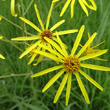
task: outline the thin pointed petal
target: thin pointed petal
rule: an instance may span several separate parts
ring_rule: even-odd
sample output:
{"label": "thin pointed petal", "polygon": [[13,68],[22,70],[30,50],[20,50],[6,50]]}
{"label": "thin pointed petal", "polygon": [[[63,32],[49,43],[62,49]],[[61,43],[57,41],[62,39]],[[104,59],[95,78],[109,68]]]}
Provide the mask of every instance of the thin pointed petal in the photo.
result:
{"label": "thin pointed petal", "polygon": [[2,37],[4,36],[0,36],[0,39],[4,38]]}
{"label": "thin pointed petal", "polygon": [[28,63],[28,65],[30,65],[38,54],[34,53]]}
{"label": "thin pointed petal", "polygon": [[2,16],[0,16],[0,22],[2,20]]}
{"label": "thin pointed petal", "polygon": [[[73,30],[69,30],[61,31],[57,32],[59,36],[60,35],[70,34],[73,33],[78,32],[78,29],[71,29]],[[55,33],[53,33],[53,36],[57,34]]]}
{"label": "thin pointed petal", "polygon": [[74,8],[75,0],[72,0],[71,5],[71,18],[73,18],[74,14]]}
{"label": "thin pointed petal", "polygon": [[23,57],[27,54],[33,49],[41,42],[39,41],[37,42],[32,45],[21,54],[19,58],[21,59]]}
{"label": "thin pointed petal", "polygon": [[43,92],[45,92],[57,79],[63,74],[65,70],[63,68],[61,71],[57,73],[54,77],[53,76],[45,86],[42,91]]}
{"label": "thin pointed petal", "polygon": [[32,77],[31,78],[40,76],[48,73],[59,69],[64,67],[62,66],[64,65],[58,65],[60,66],[55,66],[42,71],[34,74],[30,76]]}
{"label": "thin pointed petal", "polygon": [[55,29],[65,22],[65,20],[62,20],[60,21],[54,25],[54,26],[50,28],[51,31],[55,30]]}
{"label": "thin pointed petal", "polygon": [[11,15],[15,17],[17,17],[17,14],[15,14],[15,0],[11,0],[11,8],[10,6],[11,10]]}
{"label": "thin pointed petal", "polygon": [[63,43],[58,35],[57,31],[56,34],[56,35],[59,43],[62,49],[66,56],[67,58],[68,54],[66,50],[66,48],[65,48]]}
{"label": "thin pointed petal", "polygon": [[42,31],[34,24],[30,21],[22,17],[19,17],[20,19],[32,27],[36,30],[41,33]]}
{"label": "thin pointed petal", "polygon": [[53,104],[54,103],[56,103],[60,96],[66,83],[68,77],[68,73],[67,75],[66,73],[61,83],[55,96]]}
{"label": "thin pointed petal", "polygon": [[72,57],[74,55],[79,44],[81,40],[85,27],[84,25],[82,26],[81,27],[79,31],[76,39],[72,49],[71,53]]}
{"label": "thin pointed petal", "polygon": [[72,0],[67,0],[67,1],[61,11],[60,16],[60,17],[63,16],[63,15],[68,7],[71,1]]}
{"label": "thin pointed petal", "polygon": [[70,72],[69,74],[67,86],[66,93],[66,107],[68,105],[70,94],[71,88],[71,84],[72,74]]}
{"label": "thin pointed petal", "polygon": [[33,64],[35,66],[39,64],[43,59],[44,56],[42,55],[40,55],[38,59],[37,63]]}
{"label": "thin pointed petal", "polygon": [[26,40],[24,41],[29,40],[35,40],[39,39],[39,36],[31,36],[29,37],[25,36],[27,37],[24,36],[22,37],[11,38],[11,40],[17,40],[22,41]]}
{"label": "thin pointed petal", "polygon": [[37,50],[34,51],[34,52],[47,57],[56,61],[61,62],[61,60],[57,57],[54,55],[50,53],[44,52]]}
{"label": "thin pointed petal", "polygon": [[[53,37],[52,39],[57,42],[58,42],[57,38]],[[63,43],[64,47],[67,49],[68,49],[67,45]]]}
{"label": "thin pointed petal", "polygon": [[[40,55],[36,64],[32,64],[35,66],[39,64],[43,59],[44,56]],[[42,52],[45,52],[45,49],[42,49]],[[44,46],[45,46],[45,45],[44,44]],[[40,47],[40,46],[39,45],[39,47]],[[37,48],[37,50],[38,50],[38,49]],[[40,50],[40,49],[39,48],[39,50]]]}
{"label": "thin pointed petal", "polygon": [[57,51],[59,51],[62,55],[66,57],[65,53],[64,53],[60,47],[52,40],[46,37],[45,36],[45,40],[51,44],[51,45],[57,49]]}
{"label": "thin pointed petal", "polygon": [[97,57],[92,59],[103,61],[109,61],[106,59],[102,59]]}
{"label": "thin pointed petal", "polygon": [[88,17],[88,11],[85,5],[82,0],[78,0],[83,10],[86,14]]}
{"label": "thin pointed petal", "polygon": [[95,53],[92,53],[87,55],[80,58],[78,59],[81,61],[89,59],[94,58],[98,56],[102,55],[108,51],[108,49],[104,49],[106,50],[101,50]]}
{"label": "thin pointed petal", "polygon": [[76,56],[77,57],[79,57],[85,50],[92,42],[96,36],[97,34],[98,33],[94,33],[90,38],[89,40],[88,38],[88,40],[85,44],[80,50]]}
{"label": "thin pointed petal", "polygon": [[104,43],[105,43],[105,40],[95,46],[91,48],[95,48],[99,46]]}
{"label": "thin pointed petal", "polygon": [[64,57],[56,51],[50,47],[48,46],[42,45],[44,44],[39,44],[39,46],[47,50],[53,54],[58,56],[59,58],[64,59]]}
{"label": "thin pointed petal", "polygon": [[97,7],[94,1],[95,0],[88,0],[90,1],[92,5],[90,5],[85,1],[87,0],[82,0],[85,5],[89,8],[96,11],[97,9]]}
{"label": "thin pointed petal", "polygon": [[94,85],[102,91],[103,91],[103,88],[94,80],[84,72],[81,70],[78,71],[87,79]]}
{"label": "thin pointed petal", "polygon": [[106,71],[110,71],[110,68],[102,66],[95,65],[89,64],[84,64],[80,63],[80,66],[86,68],[92,69],[95,70]]}
{"label": "thin pointed petal", "polygon": [[0,53],[0,58],[3,59],[5,59],[5,57],[1,54]]}
{"label": "thin pointed petal", "polygon": [[38,12],[37,5],[35,3],[34,6],[38,20],[41,26],[42,30],[44,30],[44,26],[42,21],[40,17],[39,10]]}
{"label": "thin pointed petal", "polygon": [[88,95],[82,82],[80,78],[78,73],[75,73],[76,78],[80,88],[83,95],[88,105],[89,103],[90,105],[90,101]]}
{"label": "thin pointed petal", "polygon": [[48,30],[50,19],[53,7],[54,3],[58,1],[59,0],[53,0],[48,14],[46,25],[46,30]]}

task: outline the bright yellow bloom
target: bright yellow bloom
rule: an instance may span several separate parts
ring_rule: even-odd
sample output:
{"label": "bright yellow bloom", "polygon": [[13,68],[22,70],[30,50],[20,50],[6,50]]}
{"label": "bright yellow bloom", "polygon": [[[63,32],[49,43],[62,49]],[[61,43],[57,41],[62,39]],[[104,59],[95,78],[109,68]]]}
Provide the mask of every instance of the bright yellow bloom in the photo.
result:
{"label": "bright yellow bloom", "polygon": [[[17,17],[17,14],[15,12],[15,0],[11,0],[10,11],[11,9],[11,15],[15,17]],[[4,1],[6,0],[1,0]]]}
{"label": "bright yellow bloom", "polygon": [[[38,33],[39,34],[35,36],[25,37],[26,36],[22,37],[13,38],[10,40],[14,40],[25,41],[23,40],[27,41],[32,40],[36,40],[38,41],[33,44],[21,54],[19,58],[21,59],[23,57],[27,54],[29,53],[34,49],[35,49],[38,44],[48,45],[50,47],[52,46],[47,42],[46,41],[44,38],[45,37],[47,37],[57,42],[57,40],[55,36],[56,36],[56,33],[52,32],[62,24],[66,21],[64,20],[62,20],[57,23],[52,27],[49,29],[49,24],[52,11],[54,3],[58,1],[59,0],[53,0],[49,11],[46,24],[46,28],[44,28],[44,25],[40,17],[38,9],[37,10],[37,6],[35,3],[34,7],[36,12],[36,15],[40,24],[41,28],[40,30],[35,24],[34,24],[30,21],[22,17],[20,17],[20,19],[35,29]],[[71,30],[67,30],[58,32],[58,35],[62,35],[67,34],[78,32],[78,31],[77,29],[73,29]],[[37,63],[38,65],[38,62],[42,60],[42,58],[44,57],[40,56],[40,60],[39,58]],[[45,51],[44,49],[43,51]],[[29,62],[28,64],[30,64]]]}
{"label": "bright yellow bloom", "polygon": [[86,64],[82,63],[82,61],[90,59],[101,55],[107,52],[107,49],[99,51],[98,52],[89,54],[82,57],[81,56],[81,55],[92,42],[97,34],[98,33],[94,33],[88,40],[85,44],[79,51],[77,54],[75,54],[82,37],[85,28],[84,24],[79,31],[79,32],[76,39],[74,44],[70,55],[69,56],[66,50],[63,43],[57,34],[57,37],[58,41],[60,45],[60,46],[56,43],[50,39],[45,37],[45,40],[49,42],[56,50],[57,51],[55,51],[50,48],[45,47],[47,46],[39,45],[42,47],[50,52],[50,53],[40,51],[36,50],[34,51],[37,53],[43,55],[61,63],[63,63],[57,66],[55,66],[37,73],[31,76],[33,79],[33,77],[37,77],[48,73],[56,70],[61,69],[55,76],[50,79],[50,80],[43,89],[42,92],[45,92],[60,76],[64,74],[64,77],[59,87],[55,97],[54,99],[54,103],[56,103],[59,98],[66,83],[67,81],[66,98],[66,106],[68,105],[70,94],[71,89],[71,85],[72,75],[74,75],[76,77],[78,84],[85,99],[88,105],[89,103],[90,105],[90,101],[88,97],[87,93],[83,84],[80,78],[79,73],[80,73],[94,85],[102,91],[103,91],[103,88],[94,80],[83,71],[82,71],[81,67],[87,68],[95,70],[108,71],[110,71],[110,68],[102,66],[94,65],[90,64]]}
{"label": "bright yellow bloom", "polygon": [[[87,0],[78,0],[78,1],[80,4],[82,8],[88,17],[88,11],[86,7],[90,8],[92,10],[96,11],[97,9],[97,7],[94,1],[95,0],[90,0],[87,2],[85,1]],[[75,0],[67,0],[64,6],[61,11],[60,16],[64,16],[63,15],[68,7],[70,3],[71,5],[71,18],[73,18],[74,14],[74,8]],[[92,3],[91,4],[90,6],[88,2]]]}
{"label": "bright yellow bloom", "polygon": [[[93,53],[95,53],[102,50],[96,49],[94,49],[104,43],[105,41],[102,42],[92,47],[92,42],[85,51],[84,54],[87,55]],[[92,59],[104,61],[108,61],[109,60],[98,58],[100,57],[94,57],[96,58],[92,58]],[[88,34],[88,38],[90,38],[89,32]],[[81,44],[79,45],[82,47],[83,47]]]}
{"label": "bright yellow bloom", "polygon": [[[5,59],[5,58],[1,53],[0,56],[1,59]],[[4,37],[0,36],[0,40],[1,39]]]}

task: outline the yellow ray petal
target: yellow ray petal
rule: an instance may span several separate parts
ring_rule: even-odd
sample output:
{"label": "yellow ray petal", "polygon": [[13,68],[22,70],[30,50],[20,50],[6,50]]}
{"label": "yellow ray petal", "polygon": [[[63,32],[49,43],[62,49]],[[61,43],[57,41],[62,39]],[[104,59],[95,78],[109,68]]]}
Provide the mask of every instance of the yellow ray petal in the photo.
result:
{"label": "yellow ray petal", "polygon": [[86,91],[84,86],[80,78],[78,73],[75,73],[76,78],[80,88],[83,95],[88,105],[89,103],[90,105],[90,101]]}
{"label": "yellow ray petal", "polygon": [[57,79],[63,74],[65,70],[63,68],[61,71],[57,73],[54,77],[52,77],[42,90],[42,92],[45,92]]}
{"label": "yellow ray petal", "polygon": [[24,41],[29,40],[35,40],[39,39],[39,36],[34,36],[26,37],[28,36],[25,36],[21,37],[11,38],[11,40],[16,40],[23,41],[26,40]]}
{"label": "yellow ray petal", "polygon": [[[88,47],[89,48],[91,48],[93,41],[92,42]],[[90,38],[90,34],[88,32],[88,40]]]}
{"label": "yellow ray petal", "polygon": [[102,66],[95,65],[89,64],[84,64],[80,63],[80,66],[83,67],[95,70],[106,71],[110,71],[110,68]]}
{"label": "yellow ray petal", "polygon": [[50,19],[53,7],[54,3],[58,1],[59,0],[53,0],[48,14],[46,25],[46,30],[48,30]]}
{"label": "yellow ray petal", "polygon": [[85,44],[80,50],[76,56],[77,57],[79,57],[85,50],[91,43],[94,39],[96,37],[97,33],[94,33],[88,40]]}
{"label": "yellow ray petal", "polygon": [[39,12],[37,8],[37,5],[35,3],[34,6],[38,20],[40,24],[43,31],[44,31],[44,26],[39,14]]}
{"label": "yellow ray petal", "polygon": [[90,1],[92,5],[90,5],[85,1],[87,0],[82,0],[85,5],[89,8],[96,11],[97,9],[97,7],[94,1],[95,0],[88,0]]}
{"label": "yellow ray petal", "polygon": [[4,38],[2,37],[4,36],[0,36],[0,39]]}
{"label": "yellow ray petal", "polygon": [[32,27],[36,30],[41,33],[42,31],[34,24],[30,21],[22,17],[19,17],[20,19]]}
{"label": "yellow ray petal", "polygon": [[[38,59],[37,63],[33,64],[35,66],[39,64],[43,59],[43,56],[41,54],[40,57]],[[45,52],[45,49],[43,47],[42,52]],[[44,43],[43,45],[45,46]],[[37,48],[36,50],[38,50]],[[41,48],[41,47],[40,46],[40,48]],[[40,50],[40,49],[39,48],[39,50]]]}
{"label": "yellow ray petal", "polygon": [[30,65],[38,54],[34,53],[28,63],[28,65]]}
{"label": "yellow ray petal", "polygon": [[76,39],[71,52],[71,56],[73,56],[74,55],[79,44],[83,34],[85,28],[84,24],[83,27],[82,25],[79,31]]}
{"label": "yellow ray petal", "polygon": [[41,42],[39,41],[37,41],[37,42],[33,44],[21,54],[19,58],[21,59],[23,57],[27,54],[33,49]]}
{"label": "yellow ray petal", "polygon": [[97,57],[93,59],[103,61],[109,61],[106,59],[102,59]]}
{"label": "yellow ray petal", "polygon": [[81,61],[89,59],[94,58],[103,54],[107,52],[109,50],[107,49],[103,50],[99,50],[98,52],[89,54],[78,59]]}
{"label": "yellow ray petal", "polygon": [[41,47],[47,50],[53,54],[58,56],[59,58],[64,59],[64,57],[56,51],[48,46],[42,45],[44,44],[39,44],[39,47]]}
{"label": "yellow ray petal", "polygon": [[67,75],[66,73],[61,83],[55,96],[53,104],[54,103],[56,103],[59,98],[59,96],[60,96],[65,85],[68,77],[68,73]]}
{"label": "yellow ray petal", "polygon": [[30,76],[32,77],[31,78],[40,76],[46,74],[55,70],[57,70],[64,67],[62,66],[64,65],[58,65],[60,66],[55,66],[42,71],[34,74]]}
{"label": "yellow ray petal", "polygon": [[0,58],[3,59],[5,59],[5,57],[1,54],[0,53]]}
{"label": "yellow ray petal", "polygon": [[95,48],[99,46],[104,43],[105,43],[105,40],[95,46],[91,48]]}
{"label": "yellow ray petal", "polygon": [[102,91],[103,91],[103,88],[94,80],[84,72],[81,70],[78,71],[87,79],[94,85]]}
{"label": "yellow ray petal", "polygon": [[[58,42],[58,41],[56,37],[53,37],[52,39],[57,42]],[[64,47],[67,49],[68,49],[67,45],[63,43]]]}
{"label": "yellow ray petal", "polygon": [[0,16],[0,22],[2,20],[2,16]]}
{"label": "yellow ray petal", "polygon": [[15,14],[15,8],[14,10],[15,6],[15,0],[11,0],[11,8],[10,6],[11,10],[11,14],[12,16],[17,17],[17,14]]}
{"label": "yellow ray petal", "polygon": [[44,56],[40,55],[36,64],[35,62],[33,65],[35,66],[39,64],[43,59]]}
{"label": "yellow ray petal", "polygon": [[54,25],[54,26],[50,28],[51,31],[55,30],[55,29],[65,22],[65,20],[62,20],[60,21]]}
{"label": "yellow ray petal", "polygon": [[70,72],[69,74],[67,86],[66,93],[66,107],[68,105],[70,94],[71,88],[71,84],[72,74]]}
{"label": "yellow ray petal", "polygon": [[82,0],[78,0],[82,8],[88,17],[88,11],[85,5]]}
{"label": "yellow ray petal", "polygon": [[54,47],[58,50],[56,51],[59,51],[62,55],[66,57],[65,53],[64,53],[60,47],[52,40],[46,37],[44,39],[48,42]]}
{"label": "yellow ray petal", "polygon": [[[73,33],[78,32],[78,29],[73,29],[71,30],[66,30],[57,32],[59,36],[60,35],[63,35]],[[57,33],[53,33],[53,36],[57,35],[55,34]]]}
{"label": "yellow ray petal", "polygon": [[64,6],[61,11],[60,16],[60,17],[63,16],[64,13],[68,7],[71,1],[72,0],[67,0]]}
{"label": "yellow ray petal", "polygon": [[59,44],[61,47],[67,58],[68,54],[66,50],[66,48],[65,48],[63,43],[58,35],[57,31],[56,34]]}
{"label": "yellow ray petal", "polygon": [[40,50],[35,50],[34,52],[47,57],[56,61],[61,62],[61,60],[59,58],[52,54],[46,52],[38,51]]}
{"label": "yellow ray petal", "polygon": [[71,5],[71,18],[73,18],[74,14],[74,8],[75,0],[72,0]]}

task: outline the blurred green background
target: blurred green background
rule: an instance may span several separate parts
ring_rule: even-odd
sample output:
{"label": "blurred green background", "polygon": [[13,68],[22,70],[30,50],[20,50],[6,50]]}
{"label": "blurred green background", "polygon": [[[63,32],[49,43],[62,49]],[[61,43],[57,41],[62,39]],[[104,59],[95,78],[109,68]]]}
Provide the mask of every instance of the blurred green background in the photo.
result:
{"label": "blurred green background", "polygon": [[[65,107],[65,103],[66,85],[57,103],[53,105],[53,100],[57,90],[64,75],[56,81],[44,94],[41,91],[42,89],[52,76],[54,76],[57,72],[57,71],[32,79],[30,78],[29,74],[33,74],[50,67],[51,67],[57,64],[50,60],[43,60],[40,64],[36,66],[30,65],[28,67],[27,62],[29,61],[29,57],[25,56],[23,59],[19,59],[20,54],[25,50],[25,42],[14,42],[10,41],[11,38],[21,36],[29,36],[31,32],[31,34],[35,35],[38,33],[34,29],[20,20],[19,16],[22,16],[26,18],[31,21],[39,27],[40,27],[38,20],[35,13],[34,6],[35,2],[38,6],[39,11],[42,19],[44,23],[45,23],[49,9],[51,4],[51,0],[16,0],[16,12],[18,15],[18,17],[16,18],[10,15],[10,0],[3,2],[0,0],[0,15],[4,16],[0,24],[0,34],[5,37],[0,42],[0,51],[7,59],[5,60],[0,59],[0,106],[0,110],[110,110],[110,72],[96,71],[94,70],[84,69],[84,71],[99,83],[104,89],[102,92],[94,86],[88,81],[80,75],[81,78],[84,84],[90,99],[91,103],[90,105],[87,105],[81,93],[80,89],[74,76],[72,78],[72,83],[71,94],[69,102],[69,106]],[[110,49],[110,5],[110,0],[95,0],[98,8],[96,12],[88,9],[89,13],[89,17],[87,19],[86,15],[81,8],[77,0],[75,4],[75,10],[74,19],[70,19],[70,6],[62,18],[59,17],[60,12],[66,0],[63,2],[60,0],[59,2],[55,3],[50,22],[50,27],[51,27],[60,20],[64,19],[67,21],[56,30],[79,29],[83,23],[86,27],[83,37],[80,44],[84,44],[88,39],[87,34],[89,32],[91,36],[95,32],[99,32],[92,45],[95,45],[106,39],[105,43],[98,47],[98,49],[103,49],[107,48]],[[60,36],[63,41],[68,47],[68,52],[70,52],[76,37],[77,33],[72,34]],[[86,61],[86,63],[91,63],[99,65],[106,66],[110,67],[110,61],[107,62],[91,60]],[[108,59],[110,60],[109,56],[110,50],[106,54],[101,56],[101,58]],[[1,77],[2,76],[10,75],[13,74],[19,74],[15,77],[9,77],[5,78]],[[22,74],[27,74],[24,76],[19,76]],[[62,3],[59,5],[60,1]]]}

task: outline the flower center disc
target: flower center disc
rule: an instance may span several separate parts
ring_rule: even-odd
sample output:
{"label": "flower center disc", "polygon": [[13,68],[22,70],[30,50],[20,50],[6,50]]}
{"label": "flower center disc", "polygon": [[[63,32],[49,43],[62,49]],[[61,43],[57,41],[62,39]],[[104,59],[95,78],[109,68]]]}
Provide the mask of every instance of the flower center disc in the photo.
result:
{"label": "flower center disc", "polygon": [[49,30],[46,30],[42,32],[41,35],[41,39],[46,42],[46,39],[45,41],[44,37],[48,37],[48,38],[52,39],[52,37],[53,33]]}
{"label": "flower center disc", "polygon": [[67,73],[75,72],[78,71],[79,67],[80,69],[80,63],[78,59],[75,57],[69,56],[64,60],[64,64],[63,64],[65,69]]}

